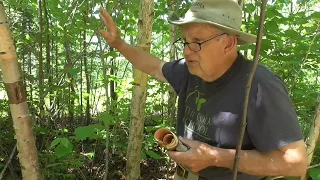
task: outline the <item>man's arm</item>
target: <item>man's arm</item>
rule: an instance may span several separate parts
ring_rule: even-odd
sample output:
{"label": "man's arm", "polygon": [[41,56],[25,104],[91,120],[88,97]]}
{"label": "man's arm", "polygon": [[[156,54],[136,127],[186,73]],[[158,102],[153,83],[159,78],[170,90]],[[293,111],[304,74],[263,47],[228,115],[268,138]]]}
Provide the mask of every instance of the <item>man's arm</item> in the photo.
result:
{"label": "man's arm", "polygon": [[166,81],[166,80],[162,72],[162,68],[165,62],[154,56],[149,53],[139,49],[124,42],[122,42],[122,43],[118,48],[117,50],[136,68],[149,75],[154,77],[161,81]]}
{"label": "man's arm", "polygon": [[[307,169],[307,155],[303,141],[298,141],[285,146],[277,150],[270,152],[266,153],[262,153],[255,150],[247,150],[241,151],[240,155],[240,159],[238,169],[241,173],[242,172],[253,175],[262,176],[300,176],[305,174]],[[211,154],[214,155],[210,158],[213,159],[213,166],[229,168],[232,169],[233,167],[236,150],[232,149],[230,150],[217,148],[213,148]]]}
{"label": "man's arm", "polygon": [[[280,149],[266,153],[262,153],[255,150],[242,150],[240,154],[240,160],[238,170],[239,171],[247,174],[261,176],[300,176],[305,174],[307,167],[307,158],[305,146],[303,141],[298,141],[282,147]],[[168,151],[168,155],[176,162],[184,165],[194,172],[198,172],[210,166],[221,167],[232,169],[236,152],[234,149],[227,149],[217,148],[201,142],[181,138],[181,141],[185,144],[190,147],[190,151],[184,152]]]}
{"label": "man's arm", "polygon": [[162,61],[156,57],[147,52],[146,52],[128,44],[123,40],[120,37],[120,33],[115,23],[110,15],[106,10],[101,7],[100,10],[100,15],[101,19],[106,27],[107,27],[107,30],[101,30],[100,33],[106,41],[108,45],[118,50],[125,58],[131,62],[133,66],[141,71],[154,77],[162,81],[166,81],[163,74],[162,73],[162,66],[166,63]]}

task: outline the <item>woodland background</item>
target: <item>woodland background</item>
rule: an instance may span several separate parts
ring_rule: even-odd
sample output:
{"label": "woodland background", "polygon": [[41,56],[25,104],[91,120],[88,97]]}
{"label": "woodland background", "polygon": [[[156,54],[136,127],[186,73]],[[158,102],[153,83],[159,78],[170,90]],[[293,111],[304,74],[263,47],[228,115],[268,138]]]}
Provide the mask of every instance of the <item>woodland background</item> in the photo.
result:
{"label": "woodland background", "polygon": [[[93,0],[89,1],[83,0],[8,0],[4,2],[15,44],[23,78],[27,89],[27,99],[31,116],[34,121],[34,130],[40,165],[46,179],[101,179],[107,171],[108,179],[122,179],[125,171],[130,124],[130,114],[133,85],[133,68],[120,54],[109,47],[97,33],[102,27],[99,15],[99,8],[102,4],[112,15],[127,42],[134,45],[137,43],[138,30],[137,26],[140,8],[138,0],[127,1],[123,0],[105,1]],[[268,0],[264,37],[262,43],[260,63],[265,65],[279,75],[286,83],[297,112],[305,137],[308,136],[320,98],[320,43],[319,39],[320,13],[320,3],[316,0]],[[141,179],[165,179],[173,174],[172,163],[155,144],[153,137],[154,131],[161,127],[173,128],[174,124],[174,103],[176,98],[168,84],[161,83],[153,78],[148,79],[145,113],[146,116],[141,156]],[[178,30],[172,28],[165,20],[169,8],[184,14],[191,2],[182,0],[160,1],[154,2],[154,20],[150,52],[168,62],[181,57],[179,52],[172,54],[172,43],[179,35]],[[10,111],[5,90],[2,82],[0,73],[0,170],[1,173],[16,144]],[[260,6],[260,2],[251,0],[244,1],[243,30],[257,35]],[[22,179],[16,151],[2,179]],[[255,45],[241,46],[239,50],[252,60]],[[320,180],[320,167],[309,169],[309,179]],[[320,163],[320,144],[318,143],[315,150],[312,165]]]}

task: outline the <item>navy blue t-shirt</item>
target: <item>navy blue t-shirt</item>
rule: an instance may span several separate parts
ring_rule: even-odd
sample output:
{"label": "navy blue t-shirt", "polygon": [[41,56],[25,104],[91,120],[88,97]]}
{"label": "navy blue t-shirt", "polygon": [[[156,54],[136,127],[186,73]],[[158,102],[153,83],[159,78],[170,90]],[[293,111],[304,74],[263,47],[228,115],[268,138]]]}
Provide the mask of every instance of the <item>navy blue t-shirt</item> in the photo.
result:
{"label": "navy blue t-shirt", "polygon": [[[253,63],[245,58],[240,52],[238,58],[228,71],[222,76],[214,82],[205,82],[200,78],[189,73],[187,65],[183,59],[165,63],[162,69],[164,76],[174,89],[178,95],[177,134],[182,136],[188,139],[201,141],[220,148],[235,149],[239,139],[245,94],[248,79]],[[253,80],[251,88],[248,106],[247,121],[247,126],[243,141],[243,150],[251,150],[255,149],[261,152],[269,152],[277,149],[287,144],[303,139],[302,133],[295,110],[288,94],[285,84],[278,76],[262,65],[258,65]],[[210,167],[200,171],[200,176],[210,180],[228,180],[232,179],[232,169],[215,167]],[[238,172],[238,180],[253,180],[263,178]]]}

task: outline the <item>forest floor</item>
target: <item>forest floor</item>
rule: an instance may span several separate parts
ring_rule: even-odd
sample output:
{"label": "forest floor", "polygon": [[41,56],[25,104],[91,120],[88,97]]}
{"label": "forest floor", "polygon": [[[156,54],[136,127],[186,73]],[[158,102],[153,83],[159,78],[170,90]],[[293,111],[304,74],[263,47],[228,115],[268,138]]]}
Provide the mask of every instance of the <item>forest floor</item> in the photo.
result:
{"label": "forest floor", "polygon": [[[166,160],[157,160],[150,158],[149,158],[142,162],[140,167],[141,173],[141,180],[173,180],[174,168],[175,164],[170,161],[170,165]],[[112,161],[109,165],[109,176],[108,180],[126,180],[125,176],[124,176],[126,165],[126,164],[125,160],[121,157],[112,157]]]}

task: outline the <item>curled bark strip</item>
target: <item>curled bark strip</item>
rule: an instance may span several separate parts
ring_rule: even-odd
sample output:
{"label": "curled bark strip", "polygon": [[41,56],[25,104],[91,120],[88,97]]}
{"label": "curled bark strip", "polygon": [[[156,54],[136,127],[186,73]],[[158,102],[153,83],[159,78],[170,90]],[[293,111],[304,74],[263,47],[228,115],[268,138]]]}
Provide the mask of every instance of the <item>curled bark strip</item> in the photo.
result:
{"label": "curled bark strip", "polygon": [[155,132],[154,137],[159,146],[163,147],[168,150],[171,150],[183,152],[188,150],[189,148],[183,144],[182,143],[174,133],[167,129],[162,128],[160,129],[159,129]]}

